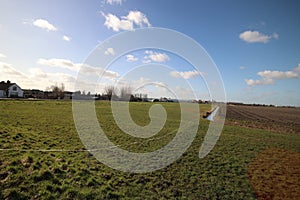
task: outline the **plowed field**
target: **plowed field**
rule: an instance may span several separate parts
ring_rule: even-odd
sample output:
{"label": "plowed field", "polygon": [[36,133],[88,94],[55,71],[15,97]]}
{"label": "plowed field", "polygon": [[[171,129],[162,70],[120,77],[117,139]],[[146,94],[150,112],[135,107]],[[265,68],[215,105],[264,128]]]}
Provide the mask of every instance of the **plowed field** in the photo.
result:
{"label": "plowed field", "polygon": [[255,128],[269,130],[284,133],[300,133],[300,108],[280,107],[273,107],[255,106],[233,105],[228,105],[227,108],[227,115],[226,113],[227,124],[239,125],[240,126]]}

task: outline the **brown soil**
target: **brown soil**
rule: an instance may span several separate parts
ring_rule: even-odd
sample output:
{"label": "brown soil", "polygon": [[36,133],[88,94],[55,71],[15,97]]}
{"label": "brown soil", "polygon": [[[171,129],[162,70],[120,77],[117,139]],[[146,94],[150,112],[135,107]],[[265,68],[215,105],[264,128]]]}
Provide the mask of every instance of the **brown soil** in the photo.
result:
{"label": "brown soil", "polygon": [[300,133],[300,108],[276,107],[253,106],[235,105],[228,105],[227,108],[226,119],[226,123],[230,125],[235,125],[247,127],[263,129],[268,130],[285,133]]}
{"label": "brown soil", "polygon": [[248,169],[248,176],[253,189],[255,192],[259,200],[283,199],[300,200],[300,153],[285,150],[276,148],[272,148],[266,150],[262,152],[249,164]]}

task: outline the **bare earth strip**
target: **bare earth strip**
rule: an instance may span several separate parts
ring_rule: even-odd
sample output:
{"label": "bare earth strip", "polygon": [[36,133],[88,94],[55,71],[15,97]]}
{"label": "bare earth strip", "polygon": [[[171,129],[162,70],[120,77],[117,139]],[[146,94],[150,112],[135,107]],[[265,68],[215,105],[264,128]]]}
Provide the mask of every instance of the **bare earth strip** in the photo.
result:
{"label": "bare earth strip", "polygon": [[272,107],[256,106],[234,105],[227,105],[226,123],[229,125],[236,125],[246,127],[255,128],[273,131],[284,133],[295,133],[300,134],[300,108],[280,107]]}
{"label": "bare earth strip", "polygon": [[248,176],[250,180],[252,186],[259,200],[279,199],[283,199],[298,200],[300,197],[300,170],[298,166],[300,165],[300,153],[277,148],[271,148],[261,152],[248,166]]}

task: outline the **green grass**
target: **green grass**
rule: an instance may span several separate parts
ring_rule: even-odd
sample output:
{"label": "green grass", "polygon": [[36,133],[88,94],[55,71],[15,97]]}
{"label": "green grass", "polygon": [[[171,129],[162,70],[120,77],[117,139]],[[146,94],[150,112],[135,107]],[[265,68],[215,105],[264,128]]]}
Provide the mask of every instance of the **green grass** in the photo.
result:
{"label": "green grass", "polygon": [[[198,159],[199,150],[209,124],[206,120],[201,119],[197,135],[191,146],[180,159],[165,168],[151,173],[137,174],[121,172],[110,168],[99,162],[84,149],[75,128],[72,116],[72,101],[22,101],[0,101],[0,148],[5,150],[0,150],[0,199],[129,199],[256,199],[247,174],[249,164],[262,151],[269,148],[279,148],[291,151],[300,152],[299,135],[291,135],[275,133],[267,131],[231,126],[225,126],[222,134],[216,146],[205,159]],[[156,137],[162,138],[158,140],[137,139],[122,133],[116,125],[111,114],[111,110],[108,102],[98,101],[96,105],[98,119],[108,137],[115,143],[128,150],[138,152],[153,151],[167,144],[173,138],[174,134],[165,135],[179,127],[180,111],[177,103],[162,103],[168,114],[167,123]],[[149,123],[148,110],[153,103],[131,103],[130,108],[134,121],[141,126]],[[210,105],[200,105],[201,113],[210,109]],[[127,145],[134,142],[138,142],[133,145]]]}

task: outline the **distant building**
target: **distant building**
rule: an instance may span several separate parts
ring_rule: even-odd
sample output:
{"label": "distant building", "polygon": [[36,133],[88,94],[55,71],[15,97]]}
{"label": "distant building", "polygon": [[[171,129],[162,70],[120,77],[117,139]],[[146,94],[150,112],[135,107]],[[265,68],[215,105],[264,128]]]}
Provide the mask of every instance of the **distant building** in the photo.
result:
{"label": "distant building", "polygon": [[22,89],[16,83],[12,83],[8,80],[7,82],[3,81],[0,82],[0,98],[22,98],[24,97],[24,93]]}
{"label": "distant building", "polygon": [[164,97],[161,97],[160,100],[160,102],[168,102],[168,98]]}
{"label": "distant building", "polygon": [[146,94],[138,93],[134,95],[134,101],[141,101],[145,102],[150,101],[148,99],[148,95]]}
{"label": "distant building", "polygon": [[176,100],[164,97],[162,97],[158,100],[161,102],[174,102],[175,101],[176,103]]}
{"label": "distant building", "polygon": [[40,99],[44,98],[44,92],[40,90],[36,89],[31,89],[33,90],[29,89],[25,89],[23,90],[24,92],[24,98],[35,98]]}
{"label": "distant building", "polygon": [[68,91],[64,91],[64,99],[72,99],[73,95],[74,95],[73,92]]}
{"label": "distant building", "polygon": [[152,99],[152,102],[159,102],[161,100],[157,99]]}
{"label": "distant building", "polygon": [[51,91],[44,91],[44,99],[56,99],[57,98],[55,94]]}

